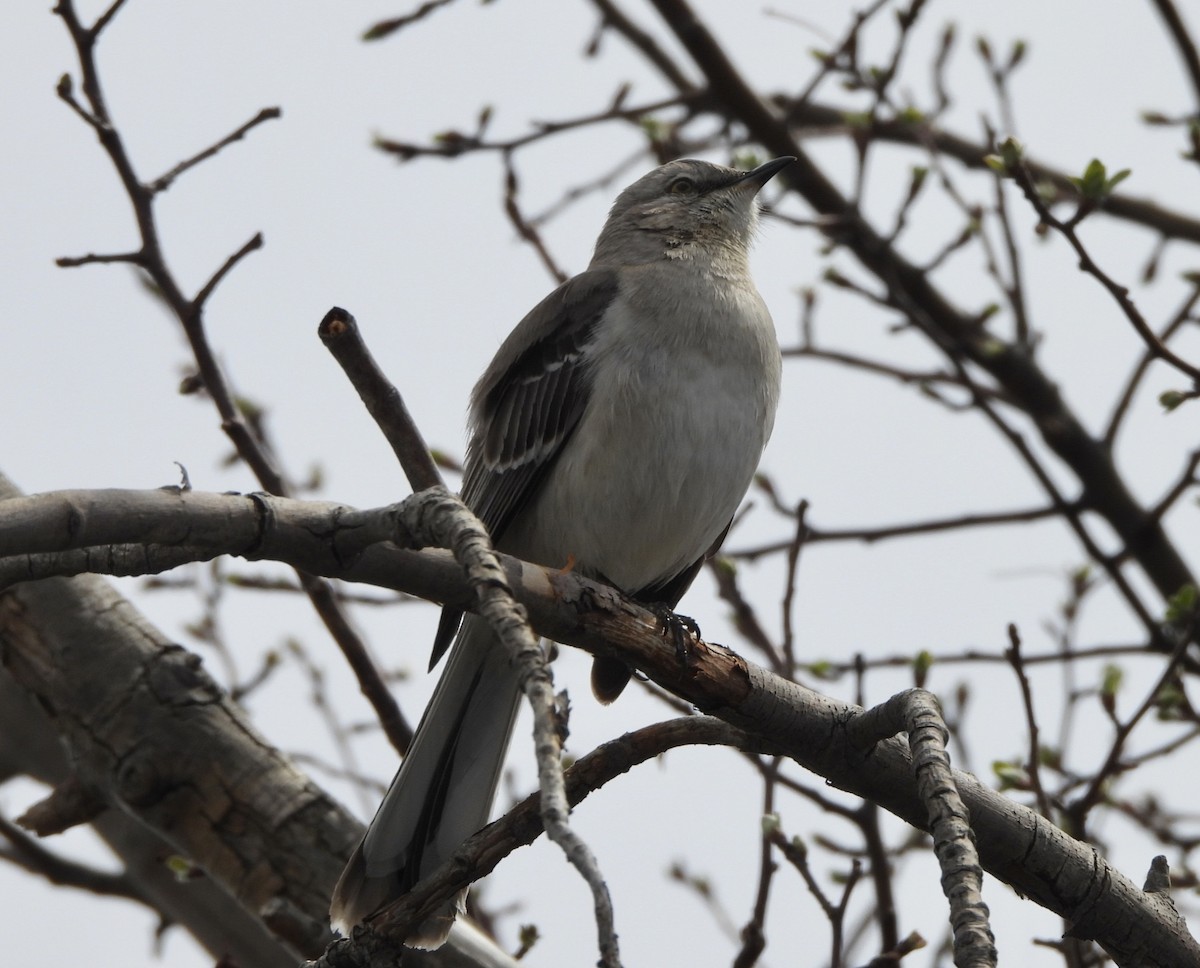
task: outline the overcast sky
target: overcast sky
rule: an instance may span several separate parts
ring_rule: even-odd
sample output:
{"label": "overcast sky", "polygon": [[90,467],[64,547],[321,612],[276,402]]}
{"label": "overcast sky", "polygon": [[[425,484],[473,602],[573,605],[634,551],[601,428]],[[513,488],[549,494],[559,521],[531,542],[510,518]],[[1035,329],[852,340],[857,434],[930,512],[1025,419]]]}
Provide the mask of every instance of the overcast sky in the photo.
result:
{"label": "overcast sky", "polygon": [[[187,290],[195,291],[228,255],[261,230],[266,242],[224,281],[208,307],[208,332],[235,387],[269,409],[269,427],[294,478],[323,467],[322,497],[367,507],[407,493],[390,453],[314,332],[332,304],[350,309],[432,444],[458,454],[468,391],[507,331],[553,284],[502,214],[503,171],[495,155],[400,165],[369,146],[374,134],[420,142],[451,126],[469,130],[482,106],[493,105],[492,136],[519,134],[531,123],[602,109],[622,79],[634,82],[629,104],[654,100],[663,88],[613,37],[591,61],[580,57],[595,24],[588,3],[459,2],[389,41],[365,45],[358,36],[374,20],[408,11],[402,4],[129,0],[99,47],[108,103],[143,177],[152,178],[273,104],[284,114],[182,178],[158,203],[167,260]],[[56,269],[55,257],[133,248],[131,211],[94,136],[53,94],[61,73],[79,74],[64,28],[44,4],[21,1],[0,9],[0,113],[9,136],[0,185],[3,296],[8,319],[0,349],[0,467],[28,492],[75,487],[154,487],[176,482],[180,461],[198,490],[255,490],[247,470],[221,466],[228,449],[211,407],[176,390],[189,358],[179,331],[123,265]],[[912,44],[909,63],[925,63],[946,21],[957,20],[962,41],[949,73],[957,105],[946,125],[973,139],[995,104],[971,44],[981,32],[1001,51],[1023,37],[1030,55],[1013,82],[1018,134],[1036,158],[1076,172],[1093,156],[1132,172],[1127,191],[1200,215],[1195,168],[1179,161],[1179,134],[1137,125],[1141,110],[1194,111],[1179,62],[1149,4],[1016,0],[989,4],[933,1]],[[828,528],[1039,504],[1039,490],[977,417],[956,416],[868,377],[794,361],[786,366],[783,408],[763,465],[790,504],[807,497],[813,524]],[[1037,646],[1081,554],[1058,524],[999,532],[980,553],[974,534],[874,547],[822,547],[805,554],[796,620],[811,658],[1003,645],[1005,624],[1017,621]],[[664,876],[674,858],[712,878],[738,924],[748,916],[756,874],[758,786],[749,768],[703,751],[683,751],[636,771],[579,811],[576,820],[609,869],[628,964],[727,965],[736,947],[696,898]],[[1065,245],[1031,245],[1027,269],[1047,368],[1062,378],[1069,401],[1097,428],[1139,345],[1106,296],[1078,275]],[[56,940],[55,964],[152,964],[152,917],[128,905],[62,892],[0,864],[12,963],[45,963],[45,930]],[[810,54],[846,29],[848,6],[831,0],[754,5],[696,1],[742,70],[767,89],[801,90],[815,66]],[[506,927],[535,918],[546,938],[527,959],[534,967],[593,964],[584,888],[544,843],[505,863],[486,893],[494,905],[536,896]],[[347,722],[369,717],[347,673],[300,603],[231,595],[223,618],[242,676],[292,636],[325,668]],[[533,213],[638,149],[636,130],[614,125],[551,142],[519,157],[523,202]],[[796,335],[797,288],[820,281],[820,237],[766,221],[754,257],[755,273],[786,345]],[[1167,420],[1150,404],[1137,410],[1120,453],[1143,500],[1153,500],[1195,435],[1194,410]],[[334,760],[332,740],[304,701],[305,677],[293,663],[248,704],[259,728],[286,750]],[[599,711],[586,695],[586,663],[568,652],[555,674],[573,693],[572,752],[667,714],[642,696]],[[832,345],[914,365],[935,360],[914,338],[889,338],[853,298],[823,296],[819,332]],[[355,614],[386,665],[422,671],[436,610],[414,606]],[[616,187],[587,195],[544,232],[555,257],[570,273],[583,267],[612,195],[648,165],[635,165]],[[1058,936],[1056,919],[989,883],[1004,957],[1054,965],[1028,938]],[[766,963],[793,963],[794,947],[826,931],[803,888],[781,877]],[[1013,690],[1008,680],[977,700],[976,721],[1013,724],[975,736],[977,768],[1022,748]],[[945,929],[935,870],[913,862],[901,925],[937,940]],[[121,585],[160,626],[183,640],[201,605],[189,593],[147,594],[133,581]],[[1088,239],[1125,269],[1153,247],[1149,233],[1099,223]],[[713,640],[732,640],[723,609],[704,577],[684,603]],[[1137,634],[1119,608],[1101,606],[1084,617],[1083,641],[1120,642]],[[746,566],[745,582],[772,623],[783,591],[775,570]],[[874,171],[867,208],[891,213],[908,169]],[[1140,883],[1152,847],[1112,831],[1115,863]],[[939,280],[968,309],[987,304],[974,254],[962,275]],[[759,506],[728,543],[734,549],[780,533],[780,522]],[[166,963],[183,968],[212,963],[180,930],[165,938]],[[1134,292],[1150,319],[1161,319],[1182,291],[1170,282]],[[395,761],[380,739],[357,747],[362,768],[386,781]],[[810,144],[845,187],[853,169],[844,143]],[[949,207],[935,233],[910,239],[911,251],[930,253],[961,227]],[[30,783],[0,788],[0,811],[15,816],[40,794]],[[73,832],[48,845],[106,863],[85,833]],[[1163,264],[1164,280],[1196,265],[1196,250],[1172,246]],[[319,780],[366,818],[374,805],[318,772]],[[413,719],[433,682],[420,675],[402,698]],[[871,679],[873,701],[908,683],[901,675]],[[522,791],[531,783],[530,753],[515,752]],[[1175,533],[1197,526],[1195,505],[1181,507]],[[929,90],[923,67],[908,82],[920,104]],[[885,25],[867,52],[882,58],[893,31]],[[652,9],[626,4],[647,27],[658,29]],[[1153,376],[1145,399],[1173,383],[1166,373]],[[930,685],[951,690],[961,674],[947,671]],[[840,698],[854,695],[849,679],[827,687]],[[80,4],[89,21],[104,5]]]}

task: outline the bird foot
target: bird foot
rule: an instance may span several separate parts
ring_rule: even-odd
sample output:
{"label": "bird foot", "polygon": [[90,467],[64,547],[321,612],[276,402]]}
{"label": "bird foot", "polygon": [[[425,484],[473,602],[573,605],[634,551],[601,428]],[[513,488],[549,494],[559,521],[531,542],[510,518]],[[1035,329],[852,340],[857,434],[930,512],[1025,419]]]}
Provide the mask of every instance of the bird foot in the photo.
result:
{"label": "bird foot", "polygon": [[691,638],[701,639],[701,631],[697,622],[689,616],[678,614],[668,605],[661,603],[655,603],[646,606],[658,618],[662,635],[672,637],[677,657],[682,664],[686,665],[690,664],[692,656]]}

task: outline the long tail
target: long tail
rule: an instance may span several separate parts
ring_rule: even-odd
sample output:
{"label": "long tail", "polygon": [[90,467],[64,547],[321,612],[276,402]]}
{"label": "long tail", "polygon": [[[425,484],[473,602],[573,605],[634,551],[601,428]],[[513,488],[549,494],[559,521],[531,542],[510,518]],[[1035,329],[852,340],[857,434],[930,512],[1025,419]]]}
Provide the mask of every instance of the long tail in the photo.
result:
{"label": "long tail", "polygon": [[[467,615],[433,696],[418,727],[412,745],[364,837],[351,858],[334,891],[330,910],[332,926],[348,935],[353,926],[398,897],[447,860],[460,844],[487,823],[520,697],[519,682],[506,653],[483,620]],[[443,943],[464,900],[460,896],[416,929],[404,942],[413,947],[434,948]]]}

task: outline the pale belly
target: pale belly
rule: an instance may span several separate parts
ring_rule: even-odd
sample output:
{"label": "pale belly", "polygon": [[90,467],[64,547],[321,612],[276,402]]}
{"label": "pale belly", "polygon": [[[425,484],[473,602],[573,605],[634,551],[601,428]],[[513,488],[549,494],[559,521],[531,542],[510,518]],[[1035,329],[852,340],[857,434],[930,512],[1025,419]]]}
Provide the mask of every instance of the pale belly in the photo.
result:
{"label": "pale belly", "polygon": [[[711,360],[682,360],[676,354],[659,366],[643,364],[604,394],[597,394],[534,501],[512,523],[502,544],[515,555],[554,567],[571,561],[582,573],[606,579],[626,591],[637,591],[677,575],[706,553],[728,524],[751,482],[770,430],[771,418],[756,371],[745,367],[714,368]],[[687,389],[671,398],[661,393],[663,366],[671,366],[670,385]]]}

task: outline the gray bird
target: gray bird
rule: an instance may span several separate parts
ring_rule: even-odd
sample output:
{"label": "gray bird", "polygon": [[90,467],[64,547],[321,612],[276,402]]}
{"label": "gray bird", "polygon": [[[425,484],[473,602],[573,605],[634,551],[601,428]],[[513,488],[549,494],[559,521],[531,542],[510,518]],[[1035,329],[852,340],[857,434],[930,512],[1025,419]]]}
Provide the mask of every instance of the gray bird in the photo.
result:
{"label": "gray bird", "polygon": [[[675,160],[648,173],[618,195],[598,239],[589,268],[552,292],[518,324],[474,389],[462,496],[504,553],[553,568],[572,562],[581,574],[609,583],[642,603],[674,607],[723,538],[754,474],[773,425],[781,383],[781,356],[771,318],[750,277],[747,256],[757,220],[757,192],[793,159],[784,157],[745,172],[697,160]],[[504,649],[477,616],[446,608],[434,646],[431,668],[458,632],[448,662],[403,763],[332,895],[331,922],[343,933],[410,889],[487,822],[520,697],[520,686]],[[612,657],[594,660],[592,688],[602,703],[614,700],[630,678],[630,667]],[[438,947],[463,904],[461,895],[405,940],[413,947]]]}

